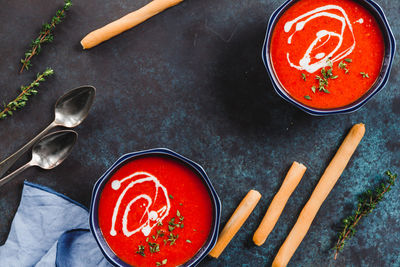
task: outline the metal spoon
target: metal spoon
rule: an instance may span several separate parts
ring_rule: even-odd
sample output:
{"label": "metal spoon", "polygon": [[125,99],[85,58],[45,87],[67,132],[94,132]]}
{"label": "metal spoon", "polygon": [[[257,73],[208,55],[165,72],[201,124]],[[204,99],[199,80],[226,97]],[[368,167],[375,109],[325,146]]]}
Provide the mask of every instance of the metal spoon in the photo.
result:
{"label": "metal spoon", "polygon": [[78,126],[87,116],[92,105],[93,104],[96,90],[94,86],[81,86],[66,93],[58,99],[55,105],[55,117],[54,121],[35,137],[16,152],[1,162],[0,163],[0,177],[2,177],[12,165],[42,137],[53,128],[59,126],[70,128]]}
{"label": "metal spoon", "polygon": [[76,132],[71,130],[61,130],[63,131],[58,131],[45,136],[36,144],[34,146],[32,150],[32,157],[31,161],[21,167],[12,173],[0,179],[0,187],[28,168],[34,166],[42,167],[40,168],[49,170],[57,166],[67,158],[76,142],[78,136]]}

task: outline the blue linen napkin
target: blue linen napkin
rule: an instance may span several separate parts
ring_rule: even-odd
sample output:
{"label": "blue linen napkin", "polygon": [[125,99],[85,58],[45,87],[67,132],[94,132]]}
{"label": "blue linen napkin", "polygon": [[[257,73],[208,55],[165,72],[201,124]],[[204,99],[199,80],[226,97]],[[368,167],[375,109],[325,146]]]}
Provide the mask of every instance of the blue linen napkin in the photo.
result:
{"label": "blue linen napkin", "polygon": [[88,211],[85,207],[63,195],[56,192],[51,189],[25,181],[20,204],[12,223],[8,238],[4,245],[0,247],[0,266],[11,267],[20,267],[31,266],[40,267],[55,266],[59,267],[68,266],[111,266],[104,257],[89,229],[89,218]]}

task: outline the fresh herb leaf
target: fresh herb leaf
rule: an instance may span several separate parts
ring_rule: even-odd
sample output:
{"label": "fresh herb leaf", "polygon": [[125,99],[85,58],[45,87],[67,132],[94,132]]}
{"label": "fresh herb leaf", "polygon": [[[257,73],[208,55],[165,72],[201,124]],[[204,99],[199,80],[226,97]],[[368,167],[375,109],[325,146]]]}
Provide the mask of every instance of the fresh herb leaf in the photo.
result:
{"label": "fresh herb leaf", "polygon": [[143,245],[139,245],[138,247],[138,251],[136,251],[136,253],[144,257],[145,255],[145,247]]}
{"label": "fresh herb leaf", "polygon": [[311,89],[314,94],[315,94],[316,91],[316,87],[314,86],[312,86]]}
{"label": "fresh herb leaf", "polygon": [[156,262],[156,266],[159,266],[166,265],[167,261],[167,259],[163,259],[165,260],[162,260],[162,262]]}
{"label": "fresh herb leaf", "polygon": [[21,89],[22,92],[13,100],[6,105],[5,104],[3,109],[0,113],[0,119],[4,119],[8,116],[9,116],[13,115],[13,111],[16,111],[17,109],[21,109],[25,106],[27,102],[29,97],[38,93],[37,89],[39,86],[41,82],[45,81],[45,78],[49,76],[53,75],[54,71],[50,68],[48,68],[41,74],[37,74],[36,78],[30,85],[26,86],[22,86]]}
{"label": "fresh herb leaf", "polygon": [[[333,75],[333,71],[332,64],[329,64],[330,67],[331,65],[330,69],[327,69],[327,70],[324,68],[321,69],[321,76],[317,75],[316,75],[315,79],[318,80],[318,90],[321,92],[330,93],[328,89],[326,88],[329,84],[329,79],[337,79],[338,77],[337,75]],[[313,86],[311,89],[313,92],[314,93],[315,93],[316,87]],[[332,63],[329,59],[328,63]],[[309,98],[304,97],[307,99]]]}
{"label": "fresh herb leaf", "polygon": [[305,82],[306,80],[306,75],[303,73],[301,73],[302,78]]}
{"label": "fresh herb leaf", "polygon": [[175,235],[172,233],[171,232],[167,241],[170,242],[170,247],[171,245],[172,247],[173,243],[174,245],[179,236],[178,234],[176,235]]}
{"label": "fresh herb leaf", "polygon": [[170,194],[169,193],[169,198],[172,199],[174,199],[174,197]]}
{"label": "fresh herb leaf", "polygon": [[361,74],[363,78],[369,78],[369,77],[368,73],[362,72],[359,73]]}
{"label": "fresh herb leaf", "polygon": [[32,57],[40,53],[42,48],[42,44],[52,42],[54,38],[53,32],[57,24],[58,24],[65,18],[65,14],[69,9],[72,5],[71,0],[64,0],[64,4],[63,8],[57,11],[56,14],[49,23],[43,24],[40,32],[38,37],[34,40],[33,40],[31,44],[31,48],[25,53],[24,59],[21,59],[22,66],[20,72],[21,74],[24,69],[29,69],[32,65],[31,61]]}
{"label": "fresh herb leaf", "polygon": [[163,237],[164,236],[164,232],[161,230],[157,230],[156,240],[158,237]]}
{"label": "fresh herb leaf", "polygon": [[148,242],[149,248],[151,253],[155,253],[160,251],[159,246],[159,244],[155,243]]}
{"label": "fresh herb leaf", "polygon": [[361,219],[371,213],[375,209],[377,204],[383,199],[384,194],[390,191],[395,182],[397,175],[392,173],[389,170],[384,173],[387,177],[387,180],[379,185],[373,190],[368,190],[360,196],[357,207],[353,213],[353,215],[349,216],[342,220],[343,225],[343,229],[339,232],[338,237],[336,244],[333,249],[335,250],[334,259],[336,259],[340,251],[342,251],[346,243],[356,232],[356,227]]}
{"label": "fresh herb leaf", "polygon": [[173,219],[172,217],[168,223],[168,228],[170,232],[174,230],[176,226],[177,226],[179,225],[175,223],[175,217],[173,217]]}
{"label": "fresh herb leaf", "polygon": [[192,243],[191,240],[186,240],[187,243]]}
{"label": "fresh herb leaf", "polygon": [[353,61],[351,60],[353,59],[347,58],[343,60],[347,62],[350,63]]}
{"label": "fresh herb leaf", "polygon": [[304,98],[308,100],[311,100],[311,97],[309,95],[305,95]]}
{"label": "fresh herb leaf", "polygon": [[347,73],[348,75],[349,71],[347,68],[347,64],[342,61],[338,64],[338,66],[339,68],[344,70],[346,75]]}

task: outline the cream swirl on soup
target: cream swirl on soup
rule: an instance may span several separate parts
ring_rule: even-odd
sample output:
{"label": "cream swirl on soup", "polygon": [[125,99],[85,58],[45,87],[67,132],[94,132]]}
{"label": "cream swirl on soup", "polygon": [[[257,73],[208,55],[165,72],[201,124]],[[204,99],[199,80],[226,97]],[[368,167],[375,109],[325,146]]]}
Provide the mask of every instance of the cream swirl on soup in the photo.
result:
{"label": "cream swirl on soup", "polygon": [[[140,231],[142,232],[144,236],[148,236],[153,228],[164,219],[168,215],[171,208],[167,190],[159,181],[156,177],[146,172],[136,172],[120,180],[114,180],[111,185],[112,189],[116,191],[120,190],[122,183],[129,182],[123,189],[119,196],[115,205],[112,219],[110,234],[115,237],[117,234],[116,228],[118,223],[121,228],[124,235],[128,237]],[[126,196],[128,191],[135,190],[140,184],[144,184],[146,183],[150,183],[153,189],[150,193],[134,194],[134,199],[127,199]],[[129,230],[129,225],[128,216],[130,212],[141,214],[139,221],[131,222],[131,225],[135,225],[133,229]],[[125,210],[122,211],[122,217],[120,213],[120,207],[122,202],[127,202]],[[119,222],[117,222],[117,218],[121,218]]]}
{"label": "cream swirl on soup", "polygon": [[[284,26],[284,31],[287,33],[294,31],[287,39],[287,43],[292,46],[295,35],[301,34],[301,31],[311,22],[318,23],[318,19],[322,17],[333,19],[332,24],[338,21],[341,25],[340,30],[319,28],[315,34],[315,38],[309,45],[300,60],[296,63],[291,58],[291,50],[286,53],[287,60],[291,66],[299,70],[304,70],[310,73],[313,73],[322,68],[328,66],[329,60],[333,63],[341,60],[352,53],[356,45],[356,41],[354,35],[353,28],[347,15],[344,9],[337,5],[326,5],[314,9],[301,15],[290,21],[287,21]],[[337,45],[333,49],[326,51],[322,48],[329,42],[337,42]],[[351,39],[349,44],[344,44],[345,37]]]}

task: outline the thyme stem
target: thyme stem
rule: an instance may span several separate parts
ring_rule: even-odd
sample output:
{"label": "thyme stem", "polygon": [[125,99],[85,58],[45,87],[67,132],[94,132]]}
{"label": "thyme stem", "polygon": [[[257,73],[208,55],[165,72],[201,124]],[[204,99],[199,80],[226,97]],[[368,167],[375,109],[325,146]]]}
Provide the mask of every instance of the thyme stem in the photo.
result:
{"label": "thyme stem", "polygon": [[32,57],[39,54],[41,51],[41,45],[48,42],[52,42],[54,38],[52,34],[57,24],[58,24],[64,19],[66,11],[70,8],[72,4],[71,0],[64,0],[64,4],[63,8],[57,11],[55,16],[52,19],[50,23],[43,24],[43,25],[38,37],[32,41],[31,45],[31,49],[25,53],[25,58],[21,60],[22,66],[19,73],[22,73],[24,69],[28,69],[32,66],[31,61]]}
{"label": "thyme stem", "polygon": [[37,74],[36,78],[30,85],[26,86],[22,86],[21,89],[22,92],[13,100],[6,105],[4,105],[4,109],[0,112],[0,119],[4,119],[8,116],[9,116],[13,115],[13,111],[23,108],[25,106],[29,96],[37,94],[38,91],[36,89],[40,84],[41,82],[45,81],[45,77],[52,75],[54,72],[51,68],[47,68],[42,74]]}
{"label": "thyme stem", "polygon": [[334,259],[336,259],[339,253],[344,247],[346,241],[352,237],[356,232],[355,228],[358,224],[361,218],[365,217],[375,209],[377,204],[383,199],[384,194],[390,191],[397,177],[397,174],[393,174],[389,171],[384,172],[389,179],[385,183],[381,183],[374,191],[368,190],[361,196],[358,203],[357,208],[352,216],[349,216],[343,219],[343,230],[339,234],[339,236],[335,246],[333,249],[335,250]]}

